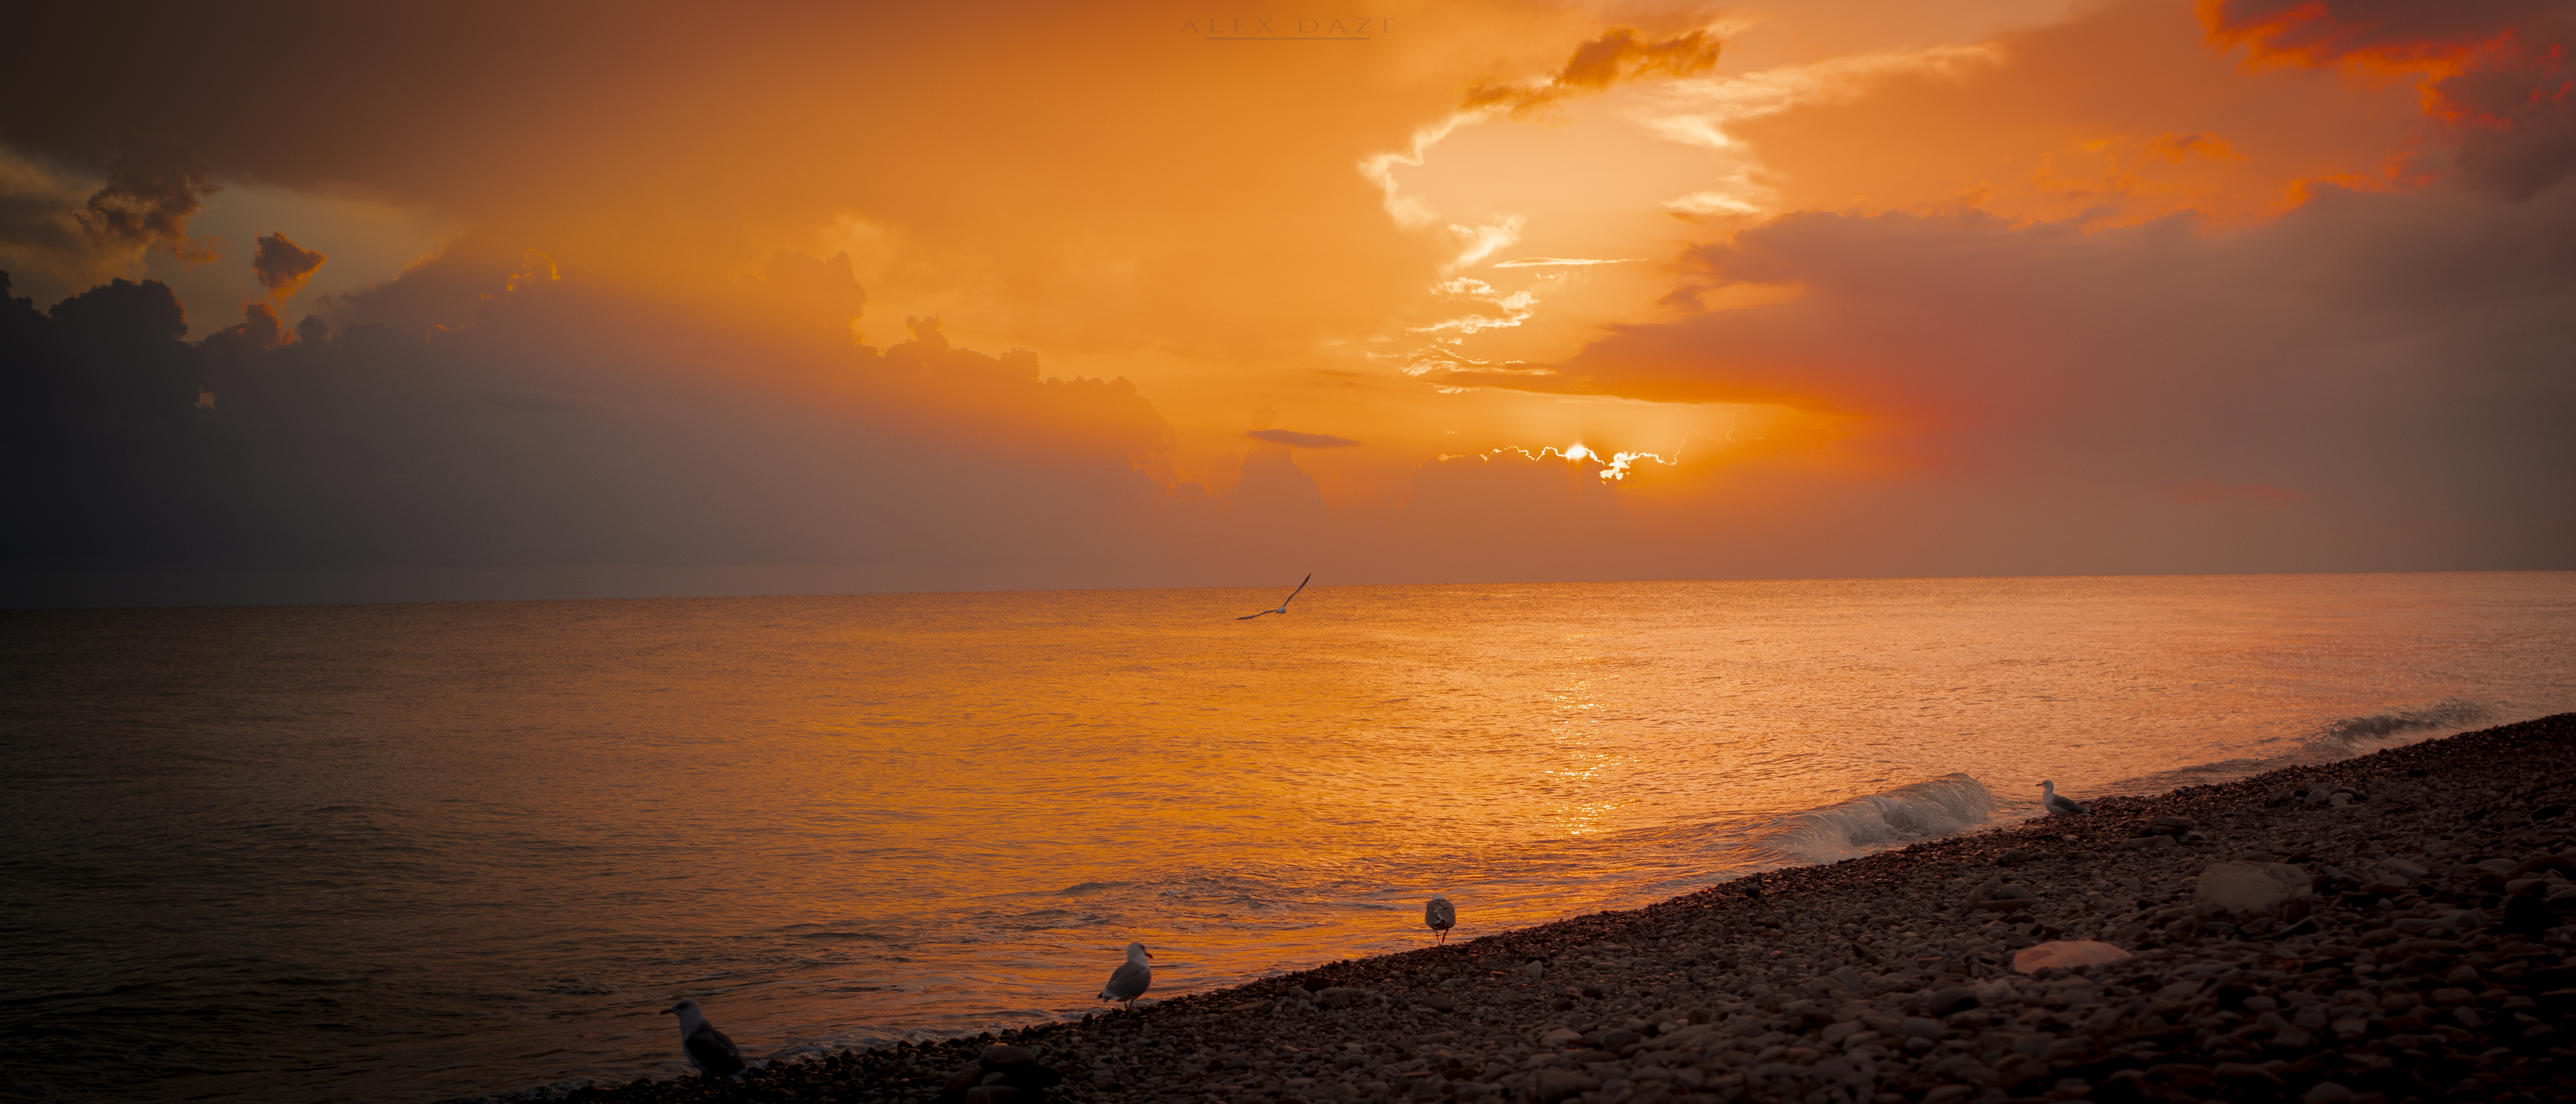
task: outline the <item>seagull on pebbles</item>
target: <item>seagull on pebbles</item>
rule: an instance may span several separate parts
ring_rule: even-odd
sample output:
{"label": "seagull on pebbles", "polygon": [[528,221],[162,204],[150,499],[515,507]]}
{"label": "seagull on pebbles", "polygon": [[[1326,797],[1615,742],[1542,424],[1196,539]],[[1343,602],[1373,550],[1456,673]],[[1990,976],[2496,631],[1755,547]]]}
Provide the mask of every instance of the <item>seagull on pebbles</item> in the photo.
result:
{"label": "seagull on pebbles", "polygon": [[2043,790],[2042,805],[2050,815],[2092,815],[2093,811],[2088,807],[2056,793],[2053,781],[2043,781],[2039,784]]}
{"label": "seagull on pebbles", "polygon": [[1135,1000],[1148,990],[1151,983],[1151,969],[1146,961],[1152,957],[1141,942],[1130,942],[1126,947],[1126,962],[1115,970],[1100,995],[1100,999],[1123,1001],[1131,1010]]}
{"label": "seagull on pebbles", "polygon": [[682,998],[663,1012],[677,1015],[684,1050],[690,1065],[706,1077],[728,1077],[737,1082],[742,1082],[746,1064],[736,1044],[707,1020],[694,999]]}
{"label": "seagull on pebbles", "polygon": [[1455,926],[1456,920],[1455,906],[1442,895],[1436,894],[1424,907],[1424,924],[1438,934],[1438,941],[1444,944],[1446,935]]}
{"label": "seagull on pebbles", "polygon": [[1288,598],[1283,600],[1278,607],[1261,611],[1255,614],[1236,618],[1240,620],[1248,620],[1274,613],[1284,615],[1287,611],[1288,602],[1301,593],[1305,585],[1310,582],[1312,577],[1310,572]]}

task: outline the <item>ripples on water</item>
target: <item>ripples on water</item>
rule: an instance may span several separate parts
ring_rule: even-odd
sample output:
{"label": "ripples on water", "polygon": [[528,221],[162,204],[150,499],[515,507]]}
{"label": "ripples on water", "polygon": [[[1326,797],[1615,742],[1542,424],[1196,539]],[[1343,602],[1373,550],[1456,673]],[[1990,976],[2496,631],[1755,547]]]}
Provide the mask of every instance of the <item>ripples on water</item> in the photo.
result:
{"label": "ripples on water", "polygon": [[13,613],[0,616],[13,807],[4,859],[6,1092],[36,1097],[424,1100],[559,1081],[681,1072],[663,1004],[690,993],[755,1056],[954,1033],[1083,1012],[1130,938],[1155,948],[1157,997],[1421,942],[1420,902],[1440,890],[1459,903],[1462,935],[1655,899],[1762,866],[1829,859],[2034,810],[2041,776],[2078,795],[2164,788],[2575,708],[2576,574],[2501,574],[1312,588],[1289,616],[1234,622],[1277,590],[1188,590]]}

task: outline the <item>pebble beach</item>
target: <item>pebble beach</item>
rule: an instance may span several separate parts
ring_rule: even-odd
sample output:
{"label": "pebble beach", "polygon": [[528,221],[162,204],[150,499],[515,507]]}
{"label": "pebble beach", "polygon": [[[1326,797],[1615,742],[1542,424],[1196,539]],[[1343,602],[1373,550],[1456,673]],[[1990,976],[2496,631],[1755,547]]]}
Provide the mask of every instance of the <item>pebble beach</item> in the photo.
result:
{"label": "pebble beach", "polygon": [[2041,1101],[2533,1102],[2576,1098],[2576,836],[2576,714],[2564,714],[2213,786],[2091,801],[2093,816],[2054,816],[1837,862],[1752,875],[1641,909],[1596,914],[1384,955],[995,1035],[767,1063],[739,1082],[692,1078],[549,1089],[484,1098],[621,1102],[731,1100],[946,1104],[1400,1100],[1871,1104],[2026,1104]]}

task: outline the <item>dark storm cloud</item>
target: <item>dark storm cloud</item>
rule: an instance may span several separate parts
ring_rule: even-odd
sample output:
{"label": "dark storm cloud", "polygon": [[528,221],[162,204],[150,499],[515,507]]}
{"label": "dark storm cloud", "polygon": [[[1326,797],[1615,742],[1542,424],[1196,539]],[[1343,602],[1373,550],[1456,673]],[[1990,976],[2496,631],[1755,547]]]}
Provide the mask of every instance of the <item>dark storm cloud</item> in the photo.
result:
{"label": "dark storm cloud", "polygon": [[[242,321],[191,345],[177,300],[159,282],[114,281],[39,312],[23,298],[1,304],[0,452],[19,477],[0,493],[14,520],[0,546],[14,580],[0,605],[67,602],[58,580],[122,573],[213,574],[535,570],[575,573],[585,564],[682,573],[749,565],[828,565],[850,590],[938,579],[959,586],[992,571],[1036,583],[1132,554],[1163,492],[1144,470],[1159,462],[1171,430],[1126,380],[1045,379],[1033,353],[992,356],[950,345],[934,318],[911,319],[911,338],[880,353],[848,339],[758,350],[663,308],[545,279],[506,289],[512,264],[470,255],[418,267],[394,284],[425,282],[426,292],[381,286],[337,302],[347,324],[290,342],[269,303],[246,304]],[[479,269],[494,290],[466,309],[449,289]],[[415,331],[382,325],[385,315],[438,320]],[[820,294],[841,289],[825,263]]]}
{"label": "dark storm cloud", "polygon": [[257,238],[257,247],[253,262],[254,271],[271,296],[280,300],[293,297],[328,259],[325,254],[297,246],[281,232]]}
{"label": "dark storm cloud", "polygon": [[140,137],[126,139],[124,152],[108,166],[106,184],[91,196],[77,217],[83,228],[103,246],[112,249],[164,249],[186,261],[210,260],[214,255],[187,235],[188,222],[203,208],[205,198],[221,189],[211,181],[211,167],[188,146],[167,139]]}
{"label": "dark storm cloud", "polygon": [[287,343],[289,339],[282,321],[267,302],[255,302],[243,305],[243,322],[209,335],[201,344],[207,351],[231,353],[265,351]]}
{"label": "dark storm cloud", "polygon": [[2227,0],[2209,9],[2215,32],[2223,39],[2251,43],[2258,52],[2324,66],[2355,58],[2404,65],[2440,60],[2453,62],[2458,70],[2434,81],[2431,113],[2450,125],[2459,144],[2460,167],[2468,177],[2509,197],[2529,198],[2576,169],[2576,83],[2569,80],[2568,57],[2576,48],[2576,7],[2561,0],[2455,0],[2439,4],[2404,0],[2339,0],[2331,5],[2295,0]]}

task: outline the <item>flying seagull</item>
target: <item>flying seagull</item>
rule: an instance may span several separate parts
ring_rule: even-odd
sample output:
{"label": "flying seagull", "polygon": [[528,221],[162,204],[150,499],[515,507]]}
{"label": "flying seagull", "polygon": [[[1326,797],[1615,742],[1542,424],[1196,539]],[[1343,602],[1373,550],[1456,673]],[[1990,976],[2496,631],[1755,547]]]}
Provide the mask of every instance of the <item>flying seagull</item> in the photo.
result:
{"label": "flying seagull", "polygon": [[1100,999],[1124,1001],[1131,1010],[1135,1000],[1148,990],[1151,983],[1151,970],[1146,961],[1152,957],[1140,942],[1130,942],[1126,948],[1126,962],[1115,970],[1100,995]]}
{"label": "flying seagull", "polygon": [[694,1000],[683,998],[664,1011],[677,1016],[685,1053],[692,1067],[707,1077],[729,1077],[737,1082],[742,1082],[746,1065],[736,1044],[707,1020]]}
{"label": "flying seagull", "polygon": [[1255,614],[1237,618],[1239,620],[1248,620],[1269,614],[1275,613],[1284,615],[1287,611],[1288,602],[1299,594],[1312,577],[1310,573],[1292,593],[1288,598],[1283,600],[1278,607],[1261,611]]}
{"label": "flying seagull", "polygon": [[1424,919],[1426,926],[1438,933],[1438,941],[1444,943],[1449,930],[1455,926],[1456,920],[1455,906],[1442,895],[1436,894],[1425,906]]}
{"label": "flying seagull", "polygon": [[2055,792],[2053,781],[2044,781],[2039,784],[2043,789],[2042,805],[2050,815],[2092,815],[2092,809]]}

